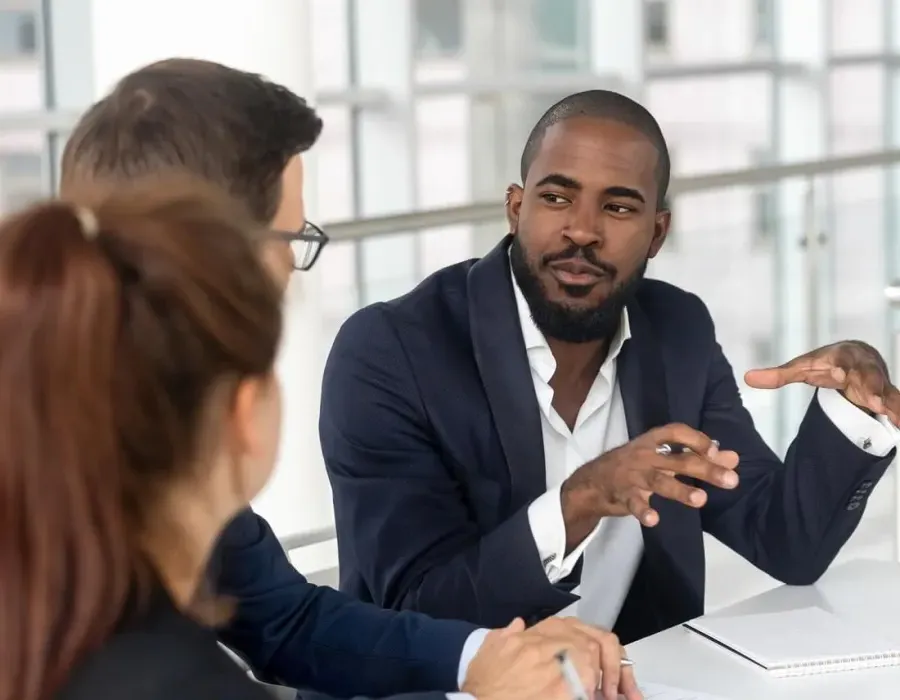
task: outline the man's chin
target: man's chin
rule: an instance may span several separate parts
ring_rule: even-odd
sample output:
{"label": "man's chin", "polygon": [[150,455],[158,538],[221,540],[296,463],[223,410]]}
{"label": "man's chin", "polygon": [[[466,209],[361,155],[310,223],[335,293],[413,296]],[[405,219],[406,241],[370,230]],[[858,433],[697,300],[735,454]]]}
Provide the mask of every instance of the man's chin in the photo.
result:
{"label": "man's chin", "polygon": [[599,309],[607,302],[609,295],[598,283],[586,285],[563,285],[554,283],[552,291],[544,289],[544,299],[552,303],[581,310]]}
{"label": "man's chin", "polygon": [[596,289],[596,284],[590,285],[580,285],[576,286],[570,285],[560,285],[560,288],[563,293],[562,297],[557,300],[561,303],[576,301],[579,307],[596,307],[601,305],[605,301],[605,297],[598,299],[587,299]]}

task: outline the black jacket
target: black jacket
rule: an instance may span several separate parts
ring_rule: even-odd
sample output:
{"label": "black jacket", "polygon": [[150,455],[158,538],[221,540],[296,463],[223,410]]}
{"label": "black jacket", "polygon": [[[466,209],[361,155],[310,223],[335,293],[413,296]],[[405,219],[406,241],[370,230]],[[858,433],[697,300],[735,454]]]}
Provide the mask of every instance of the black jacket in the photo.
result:
{"label": "black jacket", "polygon": [[142,614],[130,616],[100,649],[90,655],[77,667],[67,683],[55,696],[55,700],[272,700],[270,693],[256,683],[218,646],[215,633],[181,614],[166,595],[158,594]]}

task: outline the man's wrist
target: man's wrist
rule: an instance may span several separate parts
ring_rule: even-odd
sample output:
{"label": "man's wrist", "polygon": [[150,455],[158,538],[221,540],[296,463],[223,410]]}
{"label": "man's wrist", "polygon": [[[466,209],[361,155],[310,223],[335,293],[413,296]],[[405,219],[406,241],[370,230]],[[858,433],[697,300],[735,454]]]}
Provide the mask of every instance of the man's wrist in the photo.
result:
{"label": "man's wrist", "polygon": [[873,419],[877,419],[877,414],[866,406],[858,404],[848,397],[846,391],[843,389],[839,389],[837,390],[841,397]]}
{"label": "man's wrist", "polygon": [[473,631],[467,638],[461,651],[459,663],[458,678],[458,688],[462,688],[465,682],[470,664],[480,650],[490,630],[482,628]]}
{"label": "man's wrist", "polygon": [[596,488],[582,480],[576,478],[577,472],[563,482],[560,492],[561,507],[566,534],[566,554],[570,552],[594,530],[603,515],[601,506],[602,500]]}

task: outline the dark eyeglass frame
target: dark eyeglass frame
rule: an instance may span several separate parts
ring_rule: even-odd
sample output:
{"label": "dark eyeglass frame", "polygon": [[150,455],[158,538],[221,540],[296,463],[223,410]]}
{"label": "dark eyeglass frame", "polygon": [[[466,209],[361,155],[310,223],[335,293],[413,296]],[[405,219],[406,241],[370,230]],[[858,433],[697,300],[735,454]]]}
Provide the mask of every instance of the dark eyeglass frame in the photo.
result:
{"label": "dark eyeglass frame", "polygon": [[300,231],[291,231],[275,230],[271,231],[272,235],[281,240],[288,242],[301,241],[318,244],[314,251],[310,260],[304,265],[299,265],[295,263],[294,269],[298,271],[308,271],[314,266],[326,245],[330,239],[326,233],[317,225],[308,220]]}

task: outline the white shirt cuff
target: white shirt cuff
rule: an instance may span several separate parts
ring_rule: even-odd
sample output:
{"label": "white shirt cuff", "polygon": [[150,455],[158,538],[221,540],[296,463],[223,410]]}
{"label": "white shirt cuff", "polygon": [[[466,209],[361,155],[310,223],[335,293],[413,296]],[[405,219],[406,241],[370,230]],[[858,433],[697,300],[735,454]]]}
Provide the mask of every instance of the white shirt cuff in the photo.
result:
{"label": "white shirt cuff", "polygon": [[561,504],[561,485],[547,491],[530,504],[527,512],[530,528],[537,547],[542,564],[550,582],[555,583],[564,578],[572,571],[587,545],[595,536],[603,521],[572,551],[566,556],[566,536]]}
{"label": "white shirt cuff", "polygon": [[818,389],[816,397],[822,410],[840,432],[861,449],[873,456],[884,457],[900,443],[900,431],[884,416],[872,417],[842,396],[836,389]]}
{"label": "white shirt cuff", "polygon": [[[460,657],[458,673],[458,688],[463,686],[468,670],[470,664],[479,651],[489,631],[488,629],[477,629],[471,633],[465,642]],[[453,700],[460,700],[471,697],[464,693],[452,693],[447,696]]]}
{"label": "white shirt cuff", "polygon": [[476,700],[476,698],[469,693],[457,692],[447,693],[446,696],[449,700]]}

